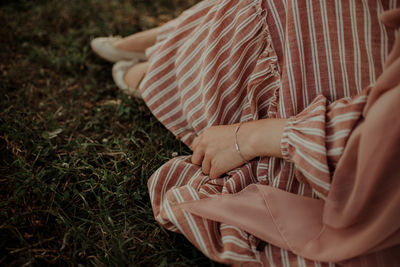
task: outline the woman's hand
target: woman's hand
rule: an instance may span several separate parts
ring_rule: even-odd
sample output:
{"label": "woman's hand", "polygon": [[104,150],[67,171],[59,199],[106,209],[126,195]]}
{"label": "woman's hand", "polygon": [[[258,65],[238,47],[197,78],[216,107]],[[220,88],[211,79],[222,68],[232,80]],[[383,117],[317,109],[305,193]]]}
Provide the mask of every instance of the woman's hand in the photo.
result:
{"label": "woman's hand", "polygon": [[194,139],[192,146],[193,153],[192,160],[193,164],[201,165],[203,173],[208,175],[213,179],[217,178],[226,172],[242,165],[244,161],[235,149],[235,134],[234,132],[236,125],[224,125],[222,126],[214,126],[207,129],[199,136]]}
{"label": "woman's hand", "polygon": [[262,120],[243,123],[237,133],[237,140],[242,156],[238,152],[235,147],[235,129],[237,124],[232,125],[214,126],[207,129],[193,141],[192,146],[193,153],[192,160],[193,164],[201,165],[203,173],[209,175],[211,179],[219,178],[223,174],[244,164],[244,159],[250,160],[258,156],[272,156],[281,157],[280,142],[284,126],[286,125],[286,120],[282,119],[266,119]]}

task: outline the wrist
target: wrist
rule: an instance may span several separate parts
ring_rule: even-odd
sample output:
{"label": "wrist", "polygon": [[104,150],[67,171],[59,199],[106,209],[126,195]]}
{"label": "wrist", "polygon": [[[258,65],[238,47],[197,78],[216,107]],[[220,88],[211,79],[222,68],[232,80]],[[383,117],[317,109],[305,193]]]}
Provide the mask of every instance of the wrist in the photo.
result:
{"label": "wrist", "polygon": [[281,148],[280,144],[283,131],[287,121],[286,119],[264,119],[261,120],[243,123],[239,132],[238,139],[243,157],[247,160],[249,160],[259,156],[267,156],[282,157]]}
{"label": "wrist", "polygon": [[[242,154],[239,143],[238,133],[243,123],[241,122],[235,126],[235,147],[237,152],[242,159],[245,163],[248,163],[251,158],[249,159]],[[246,143],[248,142],[244,142],[244,146]]]}
{"label": "wrist", "polygon": [[240,147],[241,153],[244,158],[245,159],[249,161],[258,156],[260,156],[259,142],[261,138],[261,132],[258,126],[258,121],[249,121],[251,122],[246,122],[242,124],[237,134],[238,142]]}

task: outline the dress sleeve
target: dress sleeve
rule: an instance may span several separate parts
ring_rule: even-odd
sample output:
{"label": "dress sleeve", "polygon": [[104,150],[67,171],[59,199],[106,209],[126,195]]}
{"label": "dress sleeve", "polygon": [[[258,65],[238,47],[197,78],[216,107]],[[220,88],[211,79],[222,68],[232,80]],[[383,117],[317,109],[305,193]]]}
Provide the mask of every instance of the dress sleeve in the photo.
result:
{"label": "dress sleeve", "polygon": [[327,196],[330,187],[332,175],[337,163],[342,155],[344,147],[348,138],[362,115],[363,107],[365,106],[370,88],[366,88],[357,96],[350,98],[344,98],[331,103],[325,96],[321,95],[317,96],[311,104],[304,110],[296,116],[289,119],[282,136],[281,143],[281,150],[284,159],[294,163],[296,168],[296,178],[301,182],[309,183],[317,195],[323,198]]}

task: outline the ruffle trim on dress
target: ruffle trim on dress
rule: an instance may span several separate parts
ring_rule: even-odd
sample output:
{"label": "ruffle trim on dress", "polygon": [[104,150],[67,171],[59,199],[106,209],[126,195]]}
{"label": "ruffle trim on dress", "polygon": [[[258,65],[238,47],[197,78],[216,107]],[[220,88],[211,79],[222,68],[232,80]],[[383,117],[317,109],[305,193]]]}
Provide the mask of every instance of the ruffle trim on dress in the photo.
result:
{"label": "ruffle trim on dress", "polygon": [[279,67],[278,57],[273,45],[272,39],[269,30],[266,19],[267,15],[267,11],[263,9],[260,13],[265,21],[264,25],[263,34],[265,41],[265,48],[257,60],[257,63],[255,68],[249,79],[248,90],[247,96],[251,107],[251,113],[253,116],[253,120],[256,120],[266,118],[272,118],[276,116],[277,104],[279,97],[279,91],[281,87],[281,75]]}

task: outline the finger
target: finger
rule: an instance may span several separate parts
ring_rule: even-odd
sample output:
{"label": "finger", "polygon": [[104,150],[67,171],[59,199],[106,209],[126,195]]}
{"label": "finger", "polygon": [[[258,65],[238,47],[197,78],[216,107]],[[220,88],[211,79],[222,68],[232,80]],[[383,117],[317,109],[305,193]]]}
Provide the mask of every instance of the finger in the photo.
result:
{"label": "finger", "polygon": [[398,9],[393,9],[386,11],[380,15],[380,18],[381,20],[387,27],[394,28],[400,27],[400,8],[396,8]]}
{"label": "finger", "polygon": [[400,57],[399,57],[382,73],[376,82],[376,88],[379,89],[390,89],[394,87],[400,83],[400,78],[399,74],[400,66]]}
{"label": "finger", "polygon": [[210,165],[209,177],[212,179],[216,179],[220,177],[220,176],[224,173],[220,171],[222,170],[218,167],[218,164],[212,163],[210,162],[211,167]]}
{"label": "finger", "polygon": [[196,150],[196,148],[199,142],[200,136],[197,136],[193,141],[191,145],[191,149],[192,151]]}
{"label": "finger", "polygon": [[209,157],[205,156],[203,159],[202,164],[202,172],[207,175],[209,175],[211,167],[211,161]]}
{"label": "finger", "polygon": [[204,152],[201,148],[200,146],[198,147],[194,150],[193,149],[193,154],[191,159],[192,163],[198,165],[202,165],[203,160],[204,156]]}
{"label": "finger", "polygon": [[390,67],[393,63],[394,62],[400,57],[400,39],[399,34],[400,36],[400,30],[398,30],[397,33],[398,33],[398,37],[397,37],[390,53],[388,56],[384,66],[384,69],[386,69]]}
{"label": "finger", "polygon": [[215,167],[211,167],[210,170],[209,177],[212,179],[216,179],[220,177],[221,173],[218,172]]}

